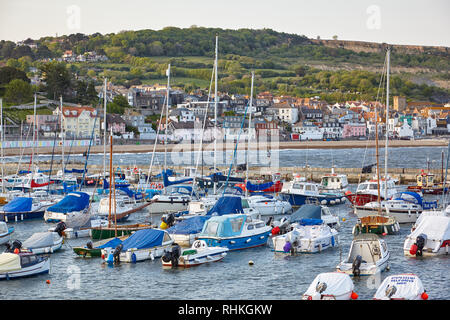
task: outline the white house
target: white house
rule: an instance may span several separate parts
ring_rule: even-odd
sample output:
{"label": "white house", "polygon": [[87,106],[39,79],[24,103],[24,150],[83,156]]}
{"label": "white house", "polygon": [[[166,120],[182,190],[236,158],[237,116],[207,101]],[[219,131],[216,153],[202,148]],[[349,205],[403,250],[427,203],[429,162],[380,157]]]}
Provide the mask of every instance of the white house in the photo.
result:
{"label": "white house", "polygon": [[407,122],[407,118],[406,120],[405,118],[403,124],[398,123],[398,124],[395,128],[395,132],[398,137],[401,138],[413,138],[414,136],[414,132],[411,127]]}
{"label": "white house", "polygon": [[427,135],[431,135],[433,133],[433,129],[437,127],[437,122],[435,117],[433,117],[429,116],[426,120],[426,133]]}
{"label": "white house", "polygon": [[324,135],[324,131],[323,128],[321,128],[315,125],[307,124],[303,123],[305,124],[302,124],[296,125],[292,127],[292,131],[299,134],[299,140],[323,140]]}

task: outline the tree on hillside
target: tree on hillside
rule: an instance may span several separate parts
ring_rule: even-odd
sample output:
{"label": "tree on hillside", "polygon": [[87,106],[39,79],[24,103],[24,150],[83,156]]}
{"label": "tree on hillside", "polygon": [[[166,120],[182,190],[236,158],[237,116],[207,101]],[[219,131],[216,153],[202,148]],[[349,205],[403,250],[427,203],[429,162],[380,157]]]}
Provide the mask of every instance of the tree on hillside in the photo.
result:
{"label": "tree on hillside", "polygon": [[13,67],[6,66],[2,68],[0,68],[0,86],[5,85],[9,83],[14,79],[20,79],[29,83],[30,81],[26,75],[26,73]]}
{"label": "tree on hillside", "polygon": [[8,102],[20,104],[24,103],[29,102],[33,99],[33,93],[32,86],[27,82],[20,79],[15,79],[6,85],[5,96],[5,100]]}
{"label": "tree on hillside", "polygon": [[47,96],[52,99],[56,99],[60,96],[65,96],[71,84],[71,76],[64,63],[63,63],[53,61],[48,63],[41,66],[41,71],[43,75],[44,80],[46,83]]}
{"label": "tree on hillside", "polygon": [[107,113],[124,114],[125,108],[131,108],[131,107],[128,103],[127,99],[124,96],[120,95],[116,95],[118,96],[114,97],[113,102],[107,104]]}

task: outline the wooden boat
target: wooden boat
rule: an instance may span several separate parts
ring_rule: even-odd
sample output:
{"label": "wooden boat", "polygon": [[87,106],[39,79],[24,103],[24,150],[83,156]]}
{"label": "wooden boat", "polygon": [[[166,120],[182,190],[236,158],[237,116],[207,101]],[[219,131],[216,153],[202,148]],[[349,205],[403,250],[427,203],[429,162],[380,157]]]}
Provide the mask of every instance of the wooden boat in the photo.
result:
{"label": "wooden boat", "polygon": [[386,234],[390,235],[399,233],[400,229],[399,223],[393,218],[388,216],[374,214],[372,215],[368,215],[364,217],[359,218],[358,221],[353,228],[352,233],[355,236],[362,233],[372,233],[382,235],[386,235]]}
{"label": "wooden boat", "polygon": [[126,236],[122,236],[117,238],[113,238],[105,239],[93,243],[90,241],[83,247],[73,247],[73,251],[78,255],[82,257],[101,257],[101,251],[103,248],[107,248],[109,247],[114,248],[124,240],[128,238],[129,237],[127,234]]}

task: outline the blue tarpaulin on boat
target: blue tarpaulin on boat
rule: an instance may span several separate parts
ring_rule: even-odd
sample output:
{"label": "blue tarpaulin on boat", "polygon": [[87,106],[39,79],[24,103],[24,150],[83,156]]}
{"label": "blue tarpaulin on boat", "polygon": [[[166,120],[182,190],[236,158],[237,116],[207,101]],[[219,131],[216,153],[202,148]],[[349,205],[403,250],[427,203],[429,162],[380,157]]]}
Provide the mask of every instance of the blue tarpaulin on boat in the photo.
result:
{"label": "blue tarpaulin on boat", "polygon": [[115,248],[120,244],[122,243],[122,240],[118,238],[115,238],[111,240],[102,245],[96,247],[94,247],[98,249],[109,248]]}
{"label": "blue tarpaulin on boat", "polygon": [[56,204],[48,208],[47,211],[53,212],[64,213],[83,210],[89,206],[89,198],[90,198],[88,194],[83,192],[71,192],[60,201]]}
{"label": "blue tarpaulin on boat", "polygon": [[168,229],[166,230],[171,234],[195,234],[201,232],[203,228],[205,221],[206,221],[211,218],[208,216],[196,216],[181,221]]}
{"label": "blue tarpaulin on boat", "polygon": [[243,211],[241,197],[237,196],[226,196],[219,198],[219,199],[212,208],[208,211],[206,215],[209,216],[217,215],[219,216],[227,214],[230,214],[243,213]]}
{"label": "blue tarpaulin on boat", "polygon": [[412,197],[418,203],[416,204],[422,205],[422,197],[417,193],[415,192],[405,191],[399,193],[394,196],[394,200],[403,200],[409,202],[413,202],[415,201],[410,198]]}
{"label": "blue tarpaulin on boat", "polygon": [[231,214],[232,215],[227,215],[212,217],[206,221],[199,237],[205,236],[222,237],[232,237],[240,235],[242,231],[243,226],[247,218],[247,215]]}
{"label": "blue tarpaulin on boat", "polygon": [[229,177],[225,176],[221,173],[216,173],[208,176],[207,177],[211,178],[214,182],[218,182],[222,181],[224,182],[228,180],[230,182],[244,182],[245,178]]}
{"label": "blue tarpaulin on boat", "polygon": [[32,198],[26,197],[17,197],[5,205],[3,207],[3,211],[12,213],[19,212],[27,212],[31,210],[32,204]]}
{"label": "blue tarpaulin on boat", "polygon": [[164,231],[156,229],[144,229],[137,231],[128,238],[122,242],[123,246],[122,251],[125,251],[132,248],[140,249],[144,249],[162,245],[164,236]]}
{"label": "blue tarpaulin on boat", "polygon": [[299,222],[299,224],[303,226],[314,225],[319,225],[323,224],[323,220],[319,219],[301,219]]}
{"label": "blue tarpaulin on boat", "polygon": [[246,186],[247,190],[252,191],[262,191],[271,187],[274,183],[275,182],[271,182],[260,184],[253,184],[249,181],[248,180]]}
{"label": "blue tarpaulin on boat", "polygon": [[[127,181],[123,180],[116,180],[115,187],[116,188],[122,188],[130,186],[130,185]],[[103,179],[103,189],[109,189],[110,186],[108,181],[105,179]]]}
{"label": "blue tarpaulin on boat", "polygon": [[161,178],[163,177],[163,173],[165,173],[169,176],[173,176],[174,175],[174,171],[170,169],[168,169],[166,170],[161,173],[156,175],[155,178]]}
{"label": "blue tarpaulin on boat", "polygon": [[163,177],[164,187],[168,187],[169,186],[183,183],[192,181],[193,179],[194,178],[189,178],[173,181],[169,181],[168,176],[168,175],[164,170],[162,173]]}
{"label": "blue tarpaulin on boat", "polygon": [[83,169],[74,169],[68,170],[70,169],[65,169],[65,173],[84,173],[85,170]]}
{"label": "blue tarpaulin on boat", "polygon": [[304,204],[290,216],[290,221],[293,222],[297,222],[301,220],[302,219],[321,219],[321,206],[319,205],[308,204]]}

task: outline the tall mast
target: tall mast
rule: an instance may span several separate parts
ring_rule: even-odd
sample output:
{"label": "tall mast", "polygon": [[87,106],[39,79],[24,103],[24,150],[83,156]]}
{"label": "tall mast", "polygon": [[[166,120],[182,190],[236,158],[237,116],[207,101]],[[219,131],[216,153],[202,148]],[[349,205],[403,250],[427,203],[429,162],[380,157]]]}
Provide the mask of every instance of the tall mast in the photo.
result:
{"label": "tall mast", "polygon": [[111,214],[112,196],[112,179],[113,175],[112,170],[112,160],[113,150],[113,146],[112,133],[110,136],[110,168],[109,179],[110,183],[109,190],[109,206],[108,225],[109,229],[111,226]]}
{"label": "tall mast", "polygon": [[168,170],[167,169],[167,145],[168,121],[168,117],[169,113],[168,110],[170,106],[170,72],[171,66],[170,64],[168,65],[167,74],[168,79],[167,86],[167,96],[166,101],[167,99],[166,110],[165,129],[165,140],[164,138],[165,146],[164,165],[164,171]]}
{"label": "tall mast", "polygon": [[103,93],[104,101],[104,115],[103,126],[104,146],[104,150],[103,169],[103,178],[106,179],[106,135],[107,130],[106,119],[106,111],[107,101],[106,97],[107,91],[106,87],[107,85],[107,80],[105,77],[104,82],[104,95]]}
{"label": "tall mast", "polygon": [[384,197],[387,201],[388,197],[388,190],[387,186],[388,174],[388,140],[389,132],[388,128],[389,110],[389,85],[390,63],[390,49],[388,46],[386,58],[387,60],[387,67],[386,74],[387,72],[386,85],[387,85],[386,92],[386,124],[385,123],[386,129],[386,135],[385,154],[385,172]]}
{"label": "tall mast", "polygon": [[376,149],[376,157],[377,177],[377,194],[378,210],[378,214],[381,215],[381,209],[380,190],[380,177],[379,158],[379,153],[378,134],[378,118],[377,107],[375,104],[375,129]]}
{"label": "tall mast", "polygon": [[[215,65],[214,63],[215,69],[214,68],[215,78],[215,91],[214,110],[214,174],[216,174],[217,168],[217,118],[218,96],[218,64],[218,35],[216,35],[215,54]],[[216,182],[214,182],[213,189],[214,194],[216,194]]]}
{"label": "tall mast", "polygon": [[61,134],[62,152],[61,150],[62,156],[62,180],[64,183],[65,172],[64,153],[64,147],[65,141],[63,131],[64,126],[63,125],[63,107],[62,96],[60,96],[60,130]]}
{"label": "tall mast", "polygon": [[[34,172],[34,158],[36,133],[36,110],[37,96],[35,92],[34,96],[34,100],[33,117],[33,144],[32,148],[31,167],[31,171]],[[33,179],[33,175],[32,173],[32,177]]]}
{"label": "tall mast", "polygon": [[3,107],[2,98],[0,98],[0,126],[1,142],[0,140],[1,146],[1,151],[2,165],[1,169],[2,179],[2,193],[6,192],[5,191],[4,178],[4,158],[3,147],[4,137],[3,118]]}
{"label": "tall mast", "polygon": [[[248,180],[249,165],[249,161],[250,143],[251,123],[252,119],[252,113],[253,95],[254,75],[254,71],[252,71],[251,89],[250,102],[250,107],[249,122],[248,126],[247,145],[246,165],[246,185]],[[248,196],[248,190],[246,186],[246,196]]]}

